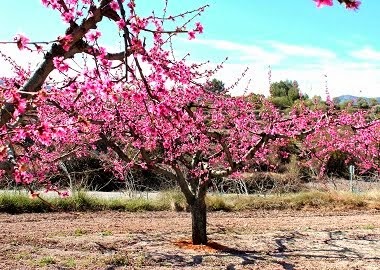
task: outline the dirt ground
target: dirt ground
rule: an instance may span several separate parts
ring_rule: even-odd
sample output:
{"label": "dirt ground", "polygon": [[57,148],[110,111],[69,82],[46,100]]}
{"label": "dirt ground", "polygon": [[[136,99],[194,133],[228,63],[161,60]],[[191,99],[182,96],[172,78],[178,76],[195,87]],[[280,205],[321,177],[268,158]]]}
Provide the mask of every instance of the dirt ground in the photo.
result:
{"label": "dirt ground", "polygon": [[380,269],[380,212],[365,212],[327,213],[302,211],[298,212],[257,211],[253,212],[229,213],[219,212],[209,213],[208,229],[211,246],[194,249],[184,244],[190,233],[190,217],[189,213],[161,212],[128,213],[120,212],[68,213],[27,214],[16,215],[0,214],[0,269],[189,269],[297,269]]}

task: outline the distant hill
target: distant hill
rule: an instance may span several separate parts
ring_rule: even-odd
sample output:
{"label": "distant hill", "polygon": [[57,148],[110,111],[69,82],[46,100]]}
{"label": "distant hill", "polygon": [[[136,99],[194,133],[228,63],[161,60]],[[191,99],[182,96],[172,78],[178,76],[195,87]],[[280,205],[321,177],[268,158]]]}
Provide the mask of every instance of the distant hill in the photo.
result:
{"label": "distant hill", "polygon": [[[351,101],[355,104],[358,98],[363,98],[369,102],[369,101],[374,98],[362,97],[361,97],[349,95],[342,95],[334,98],[334,102],[338,103],[339,104],[343,103],[347,101]],[[376,101],[380,103],[380,97],[375,97]]]}

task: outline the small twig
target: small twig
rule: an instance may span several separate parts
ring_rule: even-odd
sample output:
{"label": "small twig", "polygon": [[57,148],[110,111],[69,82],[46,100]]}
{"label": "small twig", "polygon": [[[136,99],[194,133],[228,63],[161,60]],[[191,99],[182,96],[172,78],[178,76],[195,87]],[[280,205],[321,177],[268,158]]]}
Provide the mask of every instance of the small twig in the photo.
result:
{"label": "small twig", "polygon": [[[131,43],[128,37],[129,37],[129,31],[127,25],[125,25],[123,29],[124,33],[123,35],[124,39],[124,47],[125,51],[124,53],[125,69],[125,74],[126,82],[128,82],[128,53],[127,55],[129,44],[131,44]],[[122,0],[118,0],[118,2],[122,18],[126,23],[126,16],[125,11]]]}

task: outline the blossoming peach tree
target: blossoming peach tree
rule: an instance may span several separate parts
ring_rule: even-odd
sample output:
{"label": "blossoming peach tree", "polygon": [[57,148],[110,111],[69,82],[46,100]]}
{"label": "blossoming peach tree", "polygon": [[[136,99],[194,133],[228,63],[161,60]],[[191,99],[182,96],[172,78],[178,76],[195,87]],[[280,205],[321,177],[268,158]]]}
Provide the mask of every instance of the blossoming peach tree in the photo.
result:
{"label": "blossoming peach tree", "polygon": [[[338,117],[331,107],[328,111],[309,109],[305,107],[295,109],[286,116],[268,102],[264,101],[264,109],[256,116],[253,105],[242,98],[216,94],[206,90],[203,84],[218,70],[206,70],[200,65],[190,63],[184,58],[177,58],[171,47],[172,39],[181,34],[193,39],[204,30],[202,24],[192,21],[208,7],[202,7],[176,15],[167,14],[165,5],[163,16],[151,15],[146,17],[138,16],[136,6],[139,1],[107,0],[42,0],[43,5],[57,11],[67,25],[67,31],[50,44],[36,43],[22,35],[17,35],[14,42],[20,50],[28,50],[40,55],[43,60],[36,70],[25,69],[3,54],[3,58],[10,64],[15,76],[1,78],[0,95],[0,173],[12,176],[15,181],[28,187],[34,182],[46,182],[47,188],[66,196],[47,181],[47,175],[56,169],[60,160],[74,156],[96,155],[121,178],[131,169],[136,167],[145,168],[161,173],[177,182],[191,209],[192,225],[192,239],[194,244],[207,244],[205,198],[210,180],[216,177],[233,176],[266,161],[272,145],[285,145],[290,139],[301,138],[305,140],[307,149],[325,147],[318,138],[329,134],[333,138],[337,137],[330,130],[346,125],[361,130],[376,127],[362,118],[357,124],[357,118],[347,115]],[[118,53],[110,51],[100,44],[98,26],[106,18],[115,23],[114,31],[119,33],[124,49]],[[358,1],[341,1],[349,8]],[[316,1],[318,5],[330,5],[331,1]],[[171,29],[163,28],[167,21],[169,25],[178,24]],[[99,151],[99,143],[106,147],[107,151]],[[309,155],[321,159],[317,154]]]}

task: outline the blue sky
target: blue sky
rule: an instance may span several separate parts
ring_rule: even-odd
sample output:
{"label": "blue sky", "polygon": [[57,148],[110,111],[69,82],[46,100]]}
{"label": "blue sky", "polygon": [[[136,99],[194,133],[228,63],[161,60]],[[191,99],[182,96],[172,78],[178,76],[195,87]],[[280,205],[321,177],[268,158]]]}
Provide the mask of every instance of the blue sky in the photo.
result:
{"label": "blue sky", "polygon": [[[355,12],[347,10],[336,2],[334,7],[316,8],[313,0],[275,0],[271,1],[253,0],[181,0],[169,0],[168,14],[175,14],[207,4],[211,5],[201,17],[195,19],[204,25],[204,34],[199,36],[193,41],[188,41],[186,36],[180,37],[175,45],[178,54],[191,53],[190,61],[199,62],[210,60],[212,65],[216,65],[228,56],[229,60],[220,73],[215,76],[231,85],[246,67],[251,68],[238,88],[233,90],[235,94],[240,94],[247,85],[247,80],[252,79],[248,90],[266,94],[268,90],[268,65],[272,66],[272,81],[284,79],[298,80],[303,92],[324,96],[325,74],[327,74],[330,95],[350,94],[368,96],[379,96],[380,82],[380,29],[378,20],[380,11],[380,0],[362,0],[363,3],[359,11]],[[22,1],[22,9],[19,1],[3,1],[0,19],[0,41],[11,40],[16,33],[24,33],[34,41],[53,40],[64,32],[66,25],[61,22],[58,14],[43,7],[38,0]],[[164,0],[137,0],[138,9],[144,14],[148,14],[153,10],[160,15]],[[115,26],[107,22],[101,29],[106,30],[102,41],[110,47],[117,48],[112,35]],[[7,51],[10,46],[0,46],[0,50]]]}

